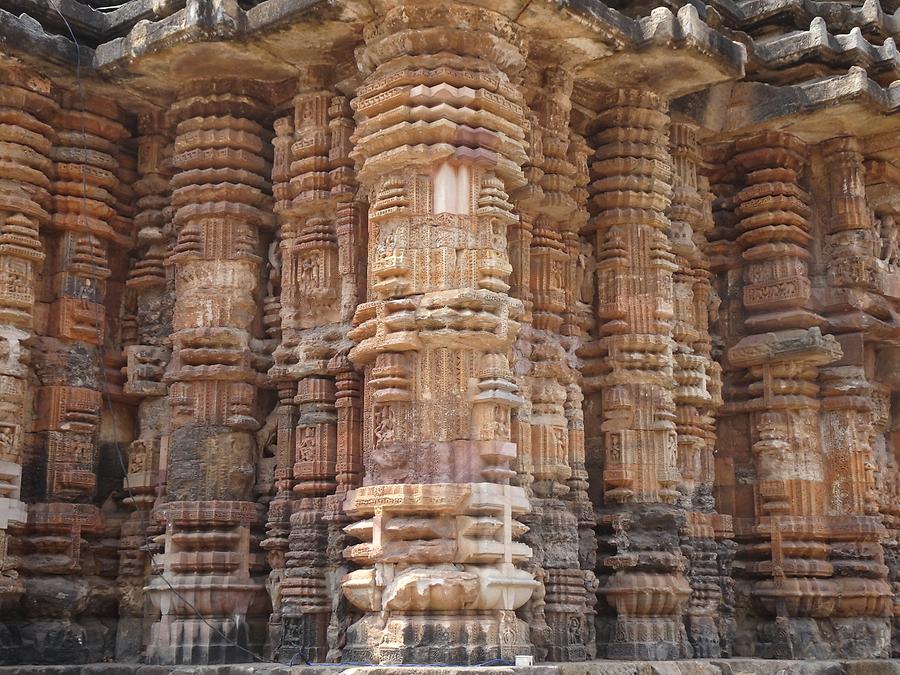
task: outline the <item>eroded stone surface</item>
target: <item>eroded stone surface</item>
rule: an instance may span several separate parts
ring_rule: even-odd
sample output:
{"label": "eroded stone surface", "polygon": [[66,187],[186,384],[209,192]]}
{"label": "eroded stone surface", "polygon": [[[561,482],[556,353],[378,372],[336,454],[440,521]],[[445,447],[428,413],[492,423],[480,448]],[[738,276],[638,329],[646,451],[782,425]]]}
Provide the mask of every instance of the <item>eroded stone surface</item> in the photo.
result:
{"label": "eroded stone surface", "polygon": [[114,659],[132,669],[246,662],[345,662],[350,672],[388,672],[398,664],[480,664],[527,654],[571,672],[779,672],[858,672],[854,661],[900,655],[900,435],[900,189],[898,8],[888,0],[665,3],[299,0],[128,2],[107,12],[70,0],[55,9],[28,0],[0,9],[0,633],[1,663],[83,664]]}

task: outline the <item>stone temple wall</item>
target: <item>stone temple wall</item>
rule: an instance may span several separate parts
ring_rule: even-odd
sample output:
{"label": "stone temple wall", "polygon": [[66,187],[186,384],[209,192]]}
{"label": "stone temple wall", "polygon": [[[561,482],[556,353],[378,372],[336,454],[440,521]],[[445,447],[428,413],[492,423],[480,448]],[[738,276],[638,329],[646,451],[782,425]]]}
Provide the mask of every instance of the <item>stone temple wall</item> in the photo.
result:
{"label": "stone temple wall", "polygon": [[900,657],[900,86],[900,11],[895,0],[716,0],[692,2],[341,0],[132,0],[105,8],[101,2],[6,0],[0,4],[0,663],[224,664],[248,661],[477,664],[531,654],[539,661],[719,659],[839,659]]}

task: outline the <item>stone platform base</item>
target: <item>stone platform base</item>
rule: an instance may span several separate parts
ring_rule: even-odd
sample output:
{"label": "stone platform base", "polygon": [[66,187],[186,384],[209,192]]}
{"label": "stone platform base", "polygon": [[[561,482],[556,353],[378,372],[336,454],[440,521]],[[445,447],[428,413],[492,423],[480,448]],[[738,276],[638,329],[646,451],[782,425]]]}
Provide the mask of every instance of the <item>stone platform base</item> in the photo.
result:
{"label": "stone platform base", "polygon": [[229,666],[153,666],[134,664],[108,663],[66,666],[22,666],[0,667],[0,675],[287,675],[328,675],[340,673],[344,675],[900,675],[900,660],[804,661],[745,659],[695,660],[652,662],[602,661],[556,664],[542,664],[531,667],[462,667],[402,666],[357,666],[346,664],[336,664],[332,666],[290,666],[275,664],[237,664]]}
{"label": "stone platform base", "polygon": [[752,659],[736,658],[725,660],[704,660],[662,661],[658,662],[596,661],[576,663],[554,664],[560,675],[900,675],[900,660],[864,660],[844,661],[832,660],[810,661]]}

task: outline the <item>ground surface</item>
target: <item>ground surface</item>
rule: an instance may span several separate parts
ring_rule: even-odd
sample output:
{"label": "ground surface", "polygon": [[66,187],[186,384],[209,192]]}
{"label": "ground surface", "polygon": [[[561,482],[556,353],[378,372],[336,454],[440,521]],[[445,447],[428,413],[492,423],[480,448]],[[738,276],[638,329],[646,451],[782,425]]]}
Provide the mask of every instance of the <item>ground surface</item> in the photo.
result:
{"label": "ground surface", "polygon": [[701,660],[646,662],[604,661],[557,664],[544,664],[532,667],[487,667],[357,666],[337,664],[333,666],[289,666],[276,664],[240,664],[228,666],[190,666],[168,667],[109,663],[74,666],[26,666],[0,667],[0,675],[161,675],[172,673],[179,675],[328,675],[333,672],[348,675],[695,675],[900,675],[900,660],[818,661],[794,661],[747,659]]}

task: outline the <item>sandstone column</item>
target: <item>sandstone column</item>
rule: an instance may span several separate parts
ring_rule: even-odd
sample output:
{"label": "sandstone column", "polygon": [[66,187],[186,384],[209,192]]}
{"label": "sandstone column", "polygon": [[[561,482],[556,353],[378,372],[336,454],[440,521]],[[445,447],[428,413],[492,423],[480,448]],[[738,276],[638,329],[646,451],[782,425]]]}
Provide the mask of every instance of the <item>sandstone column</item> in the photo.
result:
{"label": "sandstone column", "polygon": [[672,659],[684,654],[682,610],[691,590],[683,573],[686,562],[680,551],[678,533],[685,523],[685,510],[674,506],[679,497],[678,448],[674,397],[673,273],[677,268],[667,233],[671,223],[666,215],[672,191],[672,159],[668,149],[668,117],[666,103],[652,93],[623,89],[610,92],[596,120],[602,130],[593,138],[596,150],[591,168],[597,265],[598,341],[583,352],[602,361],[586,373],[590,387],[599,386],[602,396],[604,464],[603,481],[605,512],[601,541],[605,580],[601,591],[617,613],[609,629],[606,657],[622,659]]}
{"label": "sandstone column", "polygon": [[[569,126],[573,80],[570,73],[556,67],[545,70],[533,87],[535,117],[531,135],[537,147],[532,148],[526,173],[530,183],[518,191],[518,203],[523,219],[533,223],[529,254],[531,311],[525,318],[516,346],[514,369],[523,384],[522,393],[529,404],[528,474],[532,512],[522,519],[531,528],[525,539],[535,553],[529,565],[543,580],[545,591],[543,616],[530,623],[538,648],[546,619],[547,660],[585,660],[590,632],[587,617],[593,594],[585,585],[593,576],[593,563],[583,571],[579,554],[593,545],[592,510],[586,496],[582,399],[578,372],[571,366],[570,357],[576,339],[574,283],[579,249],[578,229],[586,218],[584,193],[580,204],[574,197],[579,167],[575,163]],[[584,531],[592,540],[586,547],[579,546],[579,535]]]}
{"label": "sandstone column", "polygon": [[714,224],[706,179],[699,172],[701,158],[696,126],[682,121],[670,126],[670,148],[673,158],[673,192],[668,214],[671,224],[670,238],[677,268],[673,276],[674,316],[673,329],[676,424],[681,497],[679,501],[688,511],[688,522],[683,531],[682,550],[688,558],[691,596],[686,608],[686,626],[694,657],[720,657],[726,630],[721,630],[717,619],[722,603],[719,560],[719,547],[734,547],[734,542],[722,542],[731,532],[731,518],[716,513],[713,492],[715,470],[713,456],[716,436],[715,415],[721,403],[721,367],[712,359],[712,342],[709,331],[709,316],[713,300],[708,259],[704,251],[706,236]]}
{"label": "sandstone column", "polygon": [[472,663],[529,652],[528,629],[513,612],[528,599],[537,583],[517,566],[531,551],[515,541],[525,528],[515,519],[530,508],[522,488],[510,485],[517,446],[510,439],[510,414],[521,402],[510,372],[509,355],[523,304],[508,295],[507,228],[517,221],[508,193],[524,184],[524,114],[521,95],[508,79],[523,67],[522,46],[516,27],[499,15],[475,7],[397,7],[365,29],[366,47],[358,53],[366,79],[355,97],[357,178],[370,198],[368,300],[355,311],[351,359],[365,368],[363,403],[364,485],[349,494],[344,509],[357,520],[347,531],[361,542],[344,553],[363,568],[344,577],[344,592],[366,615],[349,629],[343,658],[350,661]]}
{"label": "sandstone column", "polygon": [[[875,482],[875,428],[888,420],[878,404],[882,397],[871,379],[878,374],[875,357],[878,335],[855,330],[835,335],[844,353],[841,360],[820,370],[822,404],[821,423],[827,512],[831,527],[829,561],[833,569],[838,595],[832,623],[840,637],[834,644],[836,654],[851,659],[877,655],[888,657],[893,593],[886,580],[888,570],[881,541],[888,538],[881,524]],[[878,252],[873,244],[880,245],[867,198],[861,145],[855,137],[841,137],[822,143],[830,197],[830,217],[826,218],[824,250],[830,253],[826,258],[829,285],[840,295],[877,288]]]}
{"label": "sandstone column", "polygon": [[822,318],[810,309],[811,287],[808,270],[810,234],[808,194],[800,185],[807,154],[806,146],[792,135],[766,133],[737,140],[732,161],[744,185],[735,197],[739,237],[744,265],[743,305],[746,312],[743,325],[749,334],[728,350],[729,364],[748,370],[748,400],[742,405],[750,414],[750,431],[757,482],[755,487],[756,521],[737,532],[745,574],[753,581],[750,590],[756,609],[771,619],[757,627],[755,649],[758,656],[787,657],[826,655],[829,647],[819,635],[814,620],[833,617],[838,594],[827,541],[831,534],[826,514],[825,475],[819,425],[818,368],[841,358],[840,347],[833,337],[821,334]]}
{"label": "sandstone column", "polygon": [[151,518],[151,512],[162,484],[171,407],[167,398],[168,388],[162,379],[171,354],[166,341],[171,332],[174,295],[174,277],[172,268],[165,265],[165,260],[174,241],[169,189],[172,147],[164,114],[158,112],[143,115],[139,121],[137,146],[139,178],[135,184],[137,214],[134,218],[138,249],[126,281],[129,304],[133,309],[133,343],[125,346],[127,380],[124,386],[124,394],[138,398],[138,436],[127,448],[126,505],[133,510],[121,528],[119,579],[119,619],[117,637],[117,659],[126,660],[140,657],[143,647],[145,598],[143,590],[151,570],[145,548],[156,525]]}
{"label": "sandstone column", "polygon": [[165,578],[154,577],[146,588],[161,618],[152,628],[147,659],[163,664],[236,662],[250,658],[241,648],[259,652],[264,640],[268,602],[260,576],[265,562],[256,549],[256,529],[262,522],[262,514],[252,499],[256,460],[256,378],[250,346],[260,268],[259,228],[271,225],[269,189],[270,151],[265,132],[253,118],[262,116],[266,107],[247,82],[210,80],[190,83],[170,110],[173,123],[177,121],[173,163],[177,170],[171,182],[177,241],[168,262],[175,268],[176,293],[173,322],[172,359],[166,374],[172,411],[166,482],[166,502],[155,511],[165,524],[164,551],[155,561]]}
{"label": "sandstone column", "polygon": [[[35,290],[40,266],[45,256],[38,232],[49,222],[50,195],[48,189],[52,172],[48,170],[53,131],[46,123],[55,108],[49,82],[25,71],[3,70],[0,74],[0,90],[5,106],[0,114],[0,317],[3,354],[0,364],[0,613],[6,621],[16,615],[24,587],[12,558],[8,555],[11,526],[23,527],[26,521],[26,506],[22,499],[22,469],[26,422],[30,415],[26,407],[30,369],[30,352],[22,343],[34,334]],[[0,663],[16,663],[21,657],[18,639],[0,622]]]}
{"label": "sandstone column", "polygon": [[[281,339],[270,375],[280,389],[278,456],[278,494],[269,511],[269,537],[264,544],[275,562],[285,559],[281,568],[274,565],[269,579],[274,608],[281,625],[279,658],[291,658],[301,649],[306,659],[325,661],[329,653],[328,627],[344,609],[336,570],[343,568],[342,547],[331,545],[330,539],[343,539],[341,529],[347,522],[340,507],[349,489],[358,485],[361,467],[357,377],[345,355],[352,344],[347,339],[363,276],[362,212],[354,202],[356,188],[350,153],[350,137],[353,125],[348,98],[334,94],[327,83],[328,67],[309,67],[300,85],[301,91],[294,99],[294,115],[277,121],[277,155],[272,179],[283,183],[276,194],[281,227],[279,264],[281,269],[280,289]],[[276,640],[277,627],[269,637]]]}
{"label": "sandstone column", "polygon": [[119,217],[119,142],[128,137],[116,102],[75,90],[63,94],[62,106],[52,121],[57,134],[51,153],[54,169],[52,231],[47,243],[48,259],[44,272],[47,309],[46,337],[41,337],[35,367],[39,386],[35,392],[35,413],[33,429],[39,447],[33,458],[32,472],[42,478],[31,493],[27,534],[21,541],[20,555],[27,575],[24,605],[28,623],[22,634],[23,650],[33,661],[80,663],[110,658],[114,651],[114,633],[99,618],[116,600],[114,553],[100,540],[105,532],[104,516],[94,502],[97,486],[100,421],[104,406],[102,348],[107,323],[105,305],[112,247],[127,246],[130,222]]}
{"label": "sandstone column", "polygon": [[297,411],[294,401],[296,382],[281,365],[286,356],[280,348],[284,337],[281,313],[283,305],[282,285],[286,281],[291,284],[293,278],[283,272],[281,246],[290,227],[285,211],[290,208],[292,201],[291,177],[292,149],[294,142],[294,114],[277,119],[274,124],[272,176],[273,208],[280,225],[268,253],[270,267],[264,320],[269,335],[277,340],[279,345],[273,353],[274,363],[269,378],[277,393],[278,401],[272,414],[276,419],[274,493],[267,509],[266,538],[259,544],[266,552],[270,570],[266,585],[272,608],[269,618],[268,641],[272,657],[281,658],[276,646],[283,644],[283,621],[281,587],[285,570],[285,555],[289,547],[290,521],[293,498],[293,467]]}
{"label": "sandstone column", "polygon": [[[730,143],[703,145],[704,172],[712,197],[712,215],[715,226],[708,234],[705,248],[715,286],[710,318],[713,332],[716,355],[722,367],[722,404],[717,411],[717,424],[715,441],[714,492],[717,511],[731,517],[733,526],[742,518],[752,520],[754,511],[752,480],[739,478],[753,475],[755,470],[752,454],[749,427],[749,415],[744,404],[749,395],[744,377],[745,371],[730,364],[722,358],[724,349],[737,343],[746,333],[743,323],[743,285],[741,251],[737,242],[739,217],[735,213],[735,195],[739,188],[734,166],[729,163],[732,152]],[[737,626],[735,584],[732,570],[737,544],[731,539],[719,541],[717,557],[721,595],[717,619],[723,656],[733,656]]]}
{"label": "sandstone column", "polygon": [[[537,116],[533,110],[527,110],[525,133],[526,160],[522,170],[527,182],[510,194],[519,218],[507,226],[507,251],[511,266],[509,295],[523,303],[524,310],[519,320],[520,329],[513,347],[511,362],[514,381],[522,394],[522,403],[511,411],[510,438],[516,445],[516,457],[511,467],[517,472],[511,479],[512,484],[522,487],[531,505],[530,512],[521,516],[520,521],[529,529],[524,535],[532,541],[540,538],[540,531],[533,528],[543,515],[541,510],[534,508],[534,465],[531,448],[532,442],[530,386],[531,356],[533,349],[532,330],[534,298],[531,256],[534,237],[534,226],[544,194],[541,185],[543,157],[542,132]],[[517,611],[517,616],[527,623],[536,660],[546,660],[551,641],[551,629],[546,620],[543,558],[541,549],[532,549],[532,556],[521,566],[539,582],[531,598]],[[541,91],[542,79],[535,76],[534,91]]]}
{"label": "sandstone column", "polygon": [[[879,514],[886,531],[882,546],[893,596],[891,654],[894,659],[900,656],[900,394],[900,349],[890,343],[892,333],[876,329],[869,331],[869,343],[866,347],[865,359],[867,379],[871,387],[872,449],[875,465],[866,469],[872,471]],[[854,244],[850,260],[857,258],[861,264],[845,265],[846,272],[857,270],[864,274],[843,274],[844,279],[886,296],[897,298],[897,287],[893,284],[900,270],[897,247],[900,242],[900,204],[897,200],[900,174],[895,165],[873,158],[865,160],[865,193],[868,206],[872,209],[871,230],[857,233],[863,235]],[[858,290],[840,291],[844,298],[858,297]],[[867,240],[871,247],[865,256]]]}

